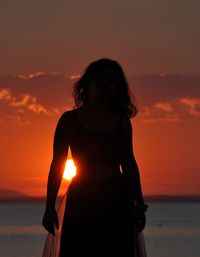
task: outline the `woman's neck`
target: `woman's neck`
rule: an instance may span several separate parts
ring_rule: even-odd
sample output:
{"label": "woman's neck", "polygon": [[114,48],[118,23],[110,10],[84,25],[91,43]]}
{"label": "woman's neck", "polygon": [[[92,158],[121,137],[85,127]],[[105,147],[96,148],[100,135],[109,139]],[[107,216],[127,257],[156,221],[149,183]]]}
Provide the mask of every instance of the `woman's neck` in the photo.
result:
{"label": "woman's neck", "polygon": [[101,101],[97,102],[98,101],[94,102],[88,102],[88,103],[85,108],[87,110],[89,110],[93,112],[104,113],[109,111],[110,107],[109,102],[107,101]]}

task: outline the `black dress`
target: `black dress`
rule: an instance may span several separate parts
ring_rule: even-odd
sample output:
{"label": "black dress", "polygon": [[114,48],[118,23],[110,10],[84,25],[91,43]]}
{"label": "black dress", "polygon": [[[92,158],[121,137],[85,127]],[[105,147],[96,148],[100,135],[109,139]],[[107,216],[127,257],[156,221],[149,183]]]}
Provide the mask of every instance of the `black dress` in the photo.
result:
{"label": "black dress", "polygon": [[[136,243],[138,239],[135,227],[135,207],[134,200],[129,191],[120,164],[123,154],[121,125],[122,115],[118,126],[115,130],[103,132],[98,132],[82,126],[79,121],[75,108],[65,112],[61,117],[57,126],[54,139],[55,145],[57,135],[65,130],[65,138],[62,140],[68,140],[71,150],[72,157],[77,169],[76,174],[73,178],[61,205],[65,206],[63,210],[62,225],[60,229],[60,239],[57,239],[59,246],[59,257],[90,256],[118,256],[129,257],[144,256],[136,254]],[[42,256],[56,256],[52,250],[48,250],[51,252]],[[61,120],[65,121],[61,126]]]}

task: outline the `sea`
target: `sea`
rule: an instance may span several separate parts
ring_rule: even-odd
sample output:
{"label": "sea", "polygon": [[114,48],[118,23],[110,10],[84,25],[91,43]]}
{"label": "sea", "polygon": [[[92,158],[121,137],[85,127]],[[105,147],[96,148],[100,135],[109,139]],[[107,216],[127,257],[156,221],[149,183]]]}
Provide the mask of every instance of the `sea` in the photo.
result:
{"label": "sea", "polygon": [[[200,202],[171,202],[153,201],[151,202],[146,202],[149,206],[146,216],[146,226],[143,232],[146,247],[147,257],[200,257]],[[42,219],[45,207],[44,202],[24,203],[16,203],[2,202],[0,205],[0,257],[42,257],[42,253],[47,235],[47,231],[42,227]]]}

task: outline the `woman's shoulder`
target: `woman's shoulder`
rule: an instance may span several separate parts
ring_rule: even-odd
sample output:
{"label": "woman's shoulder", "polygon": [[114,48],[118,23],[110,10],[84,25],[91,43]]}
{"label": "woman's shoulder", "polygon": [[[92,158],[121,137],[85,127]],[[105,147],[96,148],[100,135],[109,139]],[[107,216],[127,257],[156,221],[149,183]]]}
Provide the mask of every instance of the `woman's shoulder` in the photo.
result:
{"label": "woman's shoulder", "polygon": [[57,123],[62,126],[63,126],[67,125],[69,127],[68,125],[71,124],[73,112],[75,110],[71,109],[69,110],[64,111],[59,115],[58,120],[58,122]]}
{"label": "woman's shoulder", "polygon": [[61,113],[59,117],[59,119],[64,120],[70,119],[72,117],[74,110],[75,109],[68,109],[70,110],[66,110]]}

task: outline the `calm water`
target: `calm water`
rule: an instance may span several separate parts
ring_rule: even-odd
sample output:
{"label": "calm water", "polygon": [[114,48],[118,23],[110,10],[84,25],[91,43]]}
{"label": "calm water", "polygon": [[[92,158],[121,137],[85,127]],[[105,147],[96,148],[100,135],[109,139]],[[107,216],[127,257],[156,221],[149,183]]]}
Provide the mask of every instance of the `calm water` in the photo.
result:
{"label": "calm water", "polygon": [[[146,202],[150,205],[146,216],[147,220],[146,228],[143,230],[145,239],[147,252],[148,257],[200,257],[200,203],[160,203]],[[42,252],[47,233],[41,224],[42,217],[44,212],[44,204],[35,203],[31,204],[22,204],[0,203],[0,257],[38,257],[42,256]]]}

